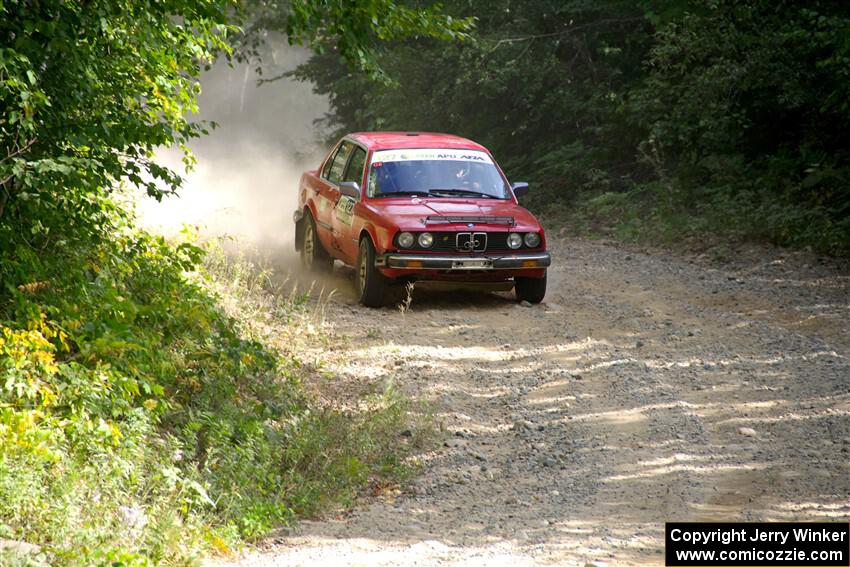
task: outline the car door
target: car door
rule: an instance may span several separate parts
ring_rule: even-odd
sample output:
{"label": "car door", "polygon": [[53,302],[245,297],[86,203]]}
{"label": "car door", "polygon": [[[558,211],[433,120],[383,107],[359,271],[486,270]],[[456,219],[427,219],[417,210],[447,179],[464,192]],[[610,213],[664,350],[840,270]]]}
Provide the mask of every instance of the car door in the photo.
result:
{"label": "car door", "polygon": [[[340,194],[334,210],[334,217],[332,222],[335,239],[335,246],[342,252],[343,258],[347,263],[352,264],[356,260],[358,249],[357,235],[355,233],[354,221],[355,207],[361,200]],[[367,151],[359,145],[352,145],[344,172],[340,181],[356,182],[362,191],[364,170],[366,163]]]}
{"label": "car door", "polygon": [[316,222],[319,238],[328,251],[338,248],[335,244],[333,221],[334,217],[334,210],[340,196],[338,184],[342,179],[349,158],[354,145],[348,141],[342,141],[337,147],[325,164],[321,172],[317,183],[313,188],[316,213]]}

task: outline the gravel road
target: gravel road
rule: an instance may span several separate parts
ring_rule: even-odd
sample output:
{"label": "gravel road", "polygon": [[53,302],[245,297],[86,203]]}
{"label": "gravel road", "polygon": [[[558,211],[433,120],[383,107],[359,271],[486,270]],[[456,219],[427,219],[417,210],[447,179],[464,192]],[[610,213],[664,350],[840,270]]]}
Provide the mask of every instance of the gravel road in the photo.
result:
{"label": "gravel road", "polygon": [[429,401],[448,434],[442,448],[424,456],[422,472],[403,493],[371,498],[342,518],[302,522],[293,533],[271,539],[265,547],[232,564],[241,567],[299,565],[586,565],[663,565],[663,522],[681,520],[850,520],[850,267],[798,253],[754,249],[722,267],[704,259],[642,251],[600,241],[557,240],[546,303],[536,306],[519,306],[511,293],[460,292],[417,286],[409,312],[402,314],[394,305],[375,311],[355,305],[350,270],[338,268],[332,284],[340,289],[327,307],[326,319],[339,348],[323,355],[327,365],[353,386],[392,380],[410,396]]}

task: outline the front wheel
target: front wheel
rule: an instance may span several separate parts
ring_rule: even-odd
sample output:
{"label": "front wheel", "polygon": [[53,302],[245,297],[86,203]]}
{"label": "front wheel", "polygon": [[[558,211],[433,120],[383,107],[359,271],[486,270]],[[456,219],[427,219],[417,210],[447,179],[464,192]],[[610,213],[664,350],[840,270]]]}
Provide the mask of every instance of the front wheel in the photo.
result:
{"label": "front wheel", "polygon": [[515,277],[515,293],[518,300],[536,304],[541,302],[545,296],[547,283],[546,274],[541,278],[519,277]]}
{"label": "front wheel", "polygon": [[384,294],[387,282],[386,279],[375,266],[375,258],[376,254],[375,249],[371,241],[368,237],[364,237],[360,242],[357,264],[356,281],[359,298],[359,302],[365,306],[370,307],[379,307],[383,304]]}
{"label": "front wheel", "polygon": [[304,217],[302,223],[302,233],[300,255],[302,265],[307,269],[313,271],[330,271],[333,264],[333,258],[326,252],[317,235],[315,222],[308,212]]}

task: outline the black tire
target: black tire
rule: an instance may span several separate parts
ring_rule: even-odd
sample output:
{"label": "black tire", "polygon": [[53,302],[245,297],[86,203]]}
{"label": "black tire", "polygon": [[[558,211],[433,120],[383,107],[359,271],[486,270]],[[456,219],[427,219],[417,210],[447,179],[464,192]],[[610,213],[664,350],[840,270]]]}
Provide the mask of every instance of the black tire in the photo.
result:
{"label": "black tire", "polygon": [[540,303],[546,294],[547,278],[545,274],[542,278],[518,277],[515,278],[515,292],[516,296],[519,301],[527,301],[534,304]]}
{"label": "black tire", "polygon": [[363,237],[360,242],[355,279],[360,303],[368,307],[379,307],[383,305],[387,280],[375,266],[376,251],[369,237]]}
{"label": "black tire", "polygon": [[323,272],[330,271],[333,265],[333,258],[327,253],[317,235],[315,223],[310,213],[306,213],[301,223],[302,229],[300,255],[302,266],[310,271],[319,272]]}

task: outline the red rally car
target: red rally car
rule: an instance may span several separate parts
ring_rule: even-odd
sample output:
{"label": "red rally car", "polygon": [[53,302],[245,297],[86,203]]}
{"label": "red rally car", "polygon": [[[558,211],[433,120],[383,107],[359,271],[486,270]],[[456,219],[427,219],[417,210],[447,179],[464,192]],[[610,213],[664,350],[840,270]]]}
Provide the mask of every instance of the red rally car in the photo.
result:
{"label": "red rally car", "polygon": [[386,286],[398,281],[513,282],[517,299],[539,304],[546,292],[546,270],[551,261],[543,229],[535,217],[518,203],[516,197],[528,192],[528,183],[510,184],[488,150],[475,142],[452,135],[425,133],[370,132],[350,134],[342,138],[330,152],[318,170],[305,172],[300,179],[299,206],[294,215],[296,227],[295,245],[305,267],[315,270],[330,269],[335,258],[355,268],[360,303],[372,307],[381,306]]}

